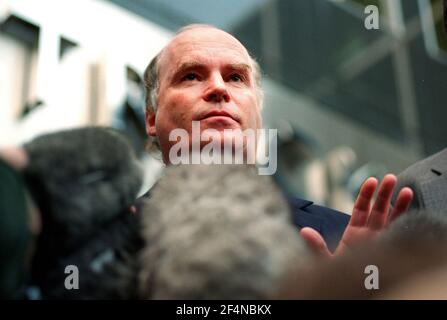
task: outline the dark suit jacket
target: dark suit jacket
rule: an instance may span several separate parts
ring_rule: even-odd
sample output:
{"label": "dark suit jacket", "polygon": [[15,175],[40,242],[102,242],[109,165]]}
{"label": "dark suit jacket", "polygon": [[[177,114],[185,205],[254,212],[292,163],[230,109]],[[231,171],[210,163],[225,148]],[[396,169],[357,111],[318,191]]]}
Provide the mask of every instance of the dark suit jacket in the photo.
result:
{"label": "dark suit jacket", "polygon": [[287,199],[291,208],[293,223],[300,229],[304,227],[311,227],[320,233],[327,243],[330,250],[333,251],[336,247],[341,238],[350,218],[350,216],[344,213],[339,212],[332,209],[316,205],[311,201],[290,197],[287,198]]}
{"label": "dark suit jacket", "polygon": [[406,186],[410,187],[414,193],[414,197],[411,205],[411,209],[425,209],[433,211],[447,211],[447,148],[435,154],[412,165],[408,168],[398,175],[398,183],[394,197],[395,198],[399,189]]}

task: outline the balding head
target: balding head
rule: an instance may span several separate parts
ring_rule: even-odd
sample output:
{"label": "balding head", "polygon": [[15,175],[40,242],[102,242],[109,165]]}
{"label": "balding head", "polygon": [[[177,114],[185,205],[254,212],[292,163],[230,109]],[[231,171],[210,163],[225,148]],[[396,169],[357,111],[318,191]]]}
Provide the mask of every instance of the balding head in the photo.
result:
{"label": "balding head", "polygon": [[251,62],[252,71],[253,77],[255,81],[258,104],[262,110],[263,99],[262,80],[261,69],[258,63],[254,58],[250,56],[245,47],[234,37],[228,33],[211,25],[203,24],[190,24],[178,30],[175,37],[151,60],[144,73],[145,99],[145,104],[146,108],[150,108],[156,112],[157,100],[159,85],[160,67],[163,56],[167,49],[167,48],[172,47],[172,44],[176,42],[181,34],[191,31],[202,31],[201,28],[205,32],[212,30],[223,33],[229,36],[245,50]]}

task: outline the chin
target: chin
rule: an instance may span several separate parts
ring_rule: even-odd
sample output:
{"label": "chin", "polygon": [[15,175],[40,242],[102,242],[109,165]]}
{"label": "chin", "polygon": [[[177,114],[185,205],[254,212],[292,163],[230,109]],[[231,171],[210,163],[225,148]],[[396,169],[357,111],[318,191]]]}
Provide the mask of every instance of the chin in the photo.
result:
{"label": "chin", "polygon": [[[211,142],[216,145],[221,145],[222,151],[225,145],[228,150],[232,150],[233,152],[236,150],[241,150],[245,149],[246,142],[241,130],[224,131],[224,129],[229,129],[233,128],[225,128],[219,131],[209,132],[201,138],[204,140],[200,142],[202,147],[206,145]],[[239,127],[234,129],[240,129]]]}

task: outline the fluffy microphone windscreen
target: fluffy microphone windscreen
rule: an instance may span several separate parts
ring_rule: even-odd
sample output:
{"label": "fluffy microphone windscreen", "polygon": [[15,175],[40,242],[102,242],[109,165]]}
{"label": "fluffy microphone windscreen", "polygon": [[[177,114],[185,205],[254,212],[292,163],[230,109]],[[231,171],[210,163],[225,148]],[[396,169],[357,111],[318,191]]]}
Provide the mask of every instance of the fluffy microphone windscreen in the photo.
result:
{"label": "fluffy microphone windscreen", "polygon": [[75,246],[85,238],[95,232],[101,224],[107,222],[132,204],[141,185],[142,179],[141,169],[131,147],[122,135],[111,129],[96,127],[82,128],[58,132],[40,136],[24,146],[29,156],[29,165],[25,172],[26,181],[42,213],[44,233],[50,231],[57,241],[57,246],[69,248]]}
{"label": "fluffy microphone windscreen", "polygon": [[270,177],[257,175],[256,168],[244,165],[185,165],[168,167],[165,174],[151,192],[151,196],[145,203],[142,216],[144,227],[143,237],[146,243],[141,256],[141,270],[139,279],[140,293],[143,298],[162,299],[258,299],[267,298],[275,293],[281,276],[291,265],[295,266],[306,260],[308,254],[305,246],[290,219],[288,205]]}
{"label": "fluffy microphone windscreen", "polygon": [[[142,183],[142,170],[131,147],[123,136],[114,130],[100,127],[88,127],[63,131],[40,136],[24,146],[29,156],[29,164],[25,172],[26,183],[41,212],[42,220],[42,229],[37,244],[32,266],[32,284],[40,288],[42,298],[59,299],[98,299],[123,298],[132,296],[132,261],[140,247],[139,221],[137,215],[132,214],[129,209],[134,202]],[[69,264],[78,267],[80,283],[78,290],[66,290],[64,282],[67,276],[64,271]]]}

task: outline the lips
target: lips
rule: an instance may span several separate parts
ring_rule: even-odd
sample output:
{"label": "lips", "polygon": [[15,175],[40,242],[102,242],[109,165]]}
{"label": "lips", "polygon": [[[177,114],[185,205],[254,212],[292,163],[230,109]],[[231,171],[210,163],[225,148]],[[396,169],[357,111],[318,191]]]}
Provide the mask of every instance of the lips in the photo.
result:
{"label": "lips", "polygon": [[226,117],[231,119],[237,122],[239,122],[237,118],[229,113],[225,111],[221,110],[214,110],[205,114],[204,116],[199,119],[202,120],[213,117]]}

